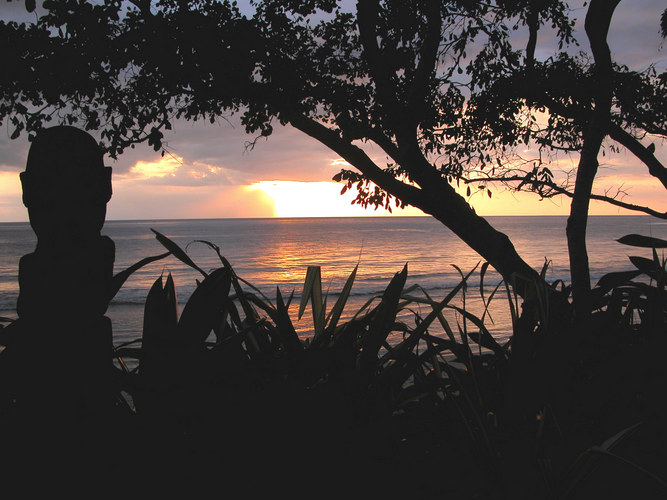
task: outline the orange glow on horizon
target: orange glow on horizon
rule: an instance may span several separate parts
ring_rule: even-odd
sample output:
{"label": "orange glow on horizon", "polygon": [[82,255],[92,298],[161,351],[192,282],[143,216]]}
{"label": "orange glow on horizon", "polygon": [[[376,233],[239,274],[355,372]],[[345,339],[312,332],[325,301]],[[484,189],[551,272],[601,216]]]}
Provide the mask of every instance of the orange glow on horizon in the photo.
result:
{"label": "orange glow on horizon", "polygon": [[342,184],[327,181],[317,182],[277,181],[260,181],[250,186],[249,190],[260,190],[273,200],[274,204],[276,217],[341,217],[398,215],[411,216],[425,215],[419,210],[409,206],[404,209],[392,208],[392,212],[379,208],[375,210],[371,208],[365,209],[359,205],[350,203],[356,198],[356,193],[353,189],[341,195]]}

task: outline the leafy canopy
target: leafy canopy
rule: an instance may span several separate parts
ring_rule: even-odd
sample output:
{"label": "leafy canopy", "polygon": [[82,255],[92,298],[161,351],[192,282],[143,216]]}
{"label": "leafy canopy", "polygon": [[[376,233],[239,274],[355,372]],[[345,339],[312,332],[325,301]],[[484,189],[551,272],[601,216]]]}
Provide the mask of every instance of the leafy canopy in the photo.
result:
{"label": "leafy canopy", "polygon": [[[547,163],[553,152],[580,150],[583,128],[590,118],[596,82],[591,61],[582,53],[577,53],[568,5],[557,0],[501,0],[493,2],[411,0],[407,1],[359,2],[356,13],[345,10],[334,0],[297,2],[272,0],[253,2],[254,13],[242,13],[234,2],[197,0],[119,1],[46,0],[46,14],[29,24],[0,23],[6,62],[0,81],[0,120],[10,120],[14,138],[24,131],[31,133],[53,120],[99,130],[112,156],[128,147],[143,141],[160,151],[163,135],[177,119],[215,121],[232,113],[240,113],[247,132],[268,137],[276,121],[284,125],[303,117],[326,126],[346,142],[371,141],[378,144],[389,160],[380,168],[389,175],[419,185],[420,170],[430,167],[448,180],[500,178],[519,188],[532,188],[544,196],[554,195],[553,175]],[[625,130],[665,134],[665,78],[650,68],[642,74],[615,66],[613,125]],[[547,60],[536,60],[534,53],[538,30],[552,30],[560,50]],[[341,171],[335,178],[362,188],[377,177],[358,169]],[[386,188],[362,191],[358,201],[375,205],[386,203]],[[518,146],[536,143],[540,156],[526,160],[517,154]],[[425,161],[418,166],[406,149],[417,149]],[[523,33],[530,35],[526,48],[517,43]]]}

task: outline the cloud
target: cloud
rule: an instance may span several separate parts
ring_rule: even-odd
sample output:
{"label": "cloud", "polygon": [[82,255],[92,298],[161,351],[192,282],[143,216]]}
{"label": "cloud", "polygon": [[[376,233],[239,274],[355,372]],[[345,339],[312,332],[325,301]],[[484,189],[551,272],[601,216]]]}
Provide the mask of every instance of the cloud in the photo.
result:
{"label": "cloud", "polygon": [[172,155],[166,155],[155,161],[138,161],[126,174],[115,174],[114,181],[124,184],[135,183],[142,185],[173,186],[188,186],[192,187],[203,186],[226,185],[234,184],[223,168],[217,166],[199,162],[187,163],[183,158]]}
{"label": "cloud", "polygon": [[246,186],[204,186],[197,188],[182,186],[162,186],[158,189],[149,189],[136,183],[132,183],[114,189],[113,197],[108,205],[107,220],[156,219],[217,218],[252,217],[272,217],[276,214],[273,200],[263,193],[258,191],[251,192]]}
{"label": "cloud", "polygon": [[0,130],[7,133],[0,133],[0,171],[9,172],[18,172],[24,170],[29,147],[29,144],[26,133],[14,140],[8,138],[11,132],[7,125]]}
{"label": "cloud", "polygon": [[667,71],[667,57],[665,57],[665,46],[660,34],[660,17],[666,6],[664,0],[643,0],[639,2],[620,2],[615,11],[609,31],[609,43],[613,59],[618,63],[627,65],[633,70],[642,70],[647,68],[651,63],[655,63],[659,71]]}
{"label": "cloud", "polygon": [[205,123],[177,123],[172,134],[166,136],[169,150],[188,161],[197,162],[220,166],[229,171],[235,171],[238,179],[242,179],[247,184],[279,177],[288,180],[312,181],[329,180],[337,170],[331,167],[331,162],[337,155],[313,139],[289,126],[276,126],[272,135],[267,138],[261,138],[254,142],[254,147],[249,147],[256,137],[246,134],[237,117],[232,117],[229,122],[213,125]]}
{"label": "cloud", "polygon": [[[238,117],[232,117],[227,121],[222,120],[218,123],[175,121],[172,131],[166,131],[164,140],[167,151],[188,166],[209,166],[222,169],[230,184],[252,184],[256,182],[278,178],[287,180],[314,181],[329,180],[339,169],[330,164],[337,156],[334,152],[294,128],[287,126],[276,126],[272,135],[267,138],[261,138],[255,142],[254,147],[248,145],[256,138],[246,133],[242,126]],[[113,167],[115,175],[122,176],[130,172],[138,162],[155,163],[160,161],[161,156],[143,143],[132,149],[127,149],[117,160],[107,159],[107,164]],[[209,179],[215,183],[221,179],[214,176]]]}
{"label": "cloud", "polygon": [[[665,55],[665,44],[660,35],[659,29],[660,17],[665,8],[664,0],[643,0],[634,2],[620,2],[615,10],[610,27],[608,40],[613,60],[618,63],[626,65],[632,70],[643,71],[653,62],[659,71],[667,71],[667,59]],[[575,21],[574,34],[580,46],[572,45],[568,51],[573,54],[583,51],[590,54],[590,46],[585,32],[584,25],[587,9],[581,0],[577,5],[572,1],[570,15]],[[540,28],[536,49],[536,58],[543,61],[558,51],[558,43],[555,30],[547,25]],[[513,35],[516,48],[525,48],[528,38],[527,30],[523,28]]]}

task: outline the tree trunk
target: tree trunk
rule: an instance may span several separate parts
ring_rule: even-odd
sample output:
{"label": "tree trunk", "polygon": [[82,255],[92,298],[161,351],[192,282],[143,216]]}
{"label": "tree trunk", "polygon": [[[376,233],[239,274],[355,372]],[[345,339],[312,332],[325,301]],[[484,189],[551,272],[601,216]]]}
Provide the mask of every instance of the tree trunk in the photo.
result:
{"label": "tree trunk", "polygon": [[443,179],[436,185],[432,185],[428,190],[424,190],[423,200],[418,200],[414,205],[440,221],[469,246],[487,261],[502,275],[505,280],[513,286],[519,295],[525,298],[528,287],[531,282],[541,281],[539,273],[529,265],[520,257],[508,236],[492,227],[487,220],[477,214],[462,196],[457,193],[451,185]]}
{"label": "tree trunk", "polygon": [[612,65],[610,51],[606,40],[613,13],[620,0],[592,0],[586,16],[585,29],[589,39],[595,62],[594,73],[595,94],[594,99],[595,108],[584,134],[584,141],[577,172],[574,194],[567,226],[567,233],[574,311],[576,316],[581,319],[587,319],[591,313],[590,292],[591,288],[589,266],[586,243],[587,220],[593,183],[599,165],[597,157],[608,128],[612,99]]}
{"label": "tree trunk", "polygon": [[575,188],[566,230],[568,246],[574,311],[576,318],[586,318],[591,314],[590,299],[590,275],[586,241],[587,223],[590,200],[590,195],[598,167],[597,157],[604,135],[601,129],[591,125],[590,129],[584,139],[584,145],[580,157],[575,184]]}

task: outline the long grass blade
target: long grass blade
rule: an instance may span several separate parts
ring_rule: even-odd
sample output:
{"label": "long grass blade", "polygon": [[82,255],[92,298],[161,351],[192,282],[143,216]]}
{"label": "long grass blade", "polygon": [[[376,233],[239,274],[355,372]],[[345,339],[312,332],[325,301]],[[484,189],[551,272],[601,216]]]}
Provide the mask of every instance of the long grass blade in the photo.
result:
{"label": "long grass blade", "polygon": [[151,228],[151,231],[156,235],[156,239],[168,250],[177,258],[182,262],[188,266],[191,267],[201,273],[205,277],[209,275],[198,266],[192,260],[183,249],[170,239],[157,231]]}
{"label": "long grass blade", "polygon": [[509,284],[508,284],[507,280],[503,280],[506,291],[508,303],[510,309],[510,313],[512,326],[512,332],[516,331],[516,326],[518,318],[517,308],[515,304],[516,297],[513,301],[512,292]]}
{"label": "long grass blade", "polygon": [[489,296],[487,300],[484,304],[484,310],[481,318],[483,322],[487,315],[492,324],[496,324],[495,323],[490,313],[489,308],[491,302],[502,285],[502,280],[494,288],[494,289]]}
{"label": "long grass blade", "polygon": [[[448,337],[452,342],[456,343],[455,337],[452,329],[445,317],[442,313],[442,309],[439,309],[437,316],[440,324]],[[429,304],[432,306],[438,302],[432,299],[426,290],[420,289],[427,299]],[[449,300],[455,296],[458,291],[459,287],[463,285],[460,283],[448,295]]]}
{"label": "long grass blade", "polygon": [[440,311],[439,316],[440,322],[451,341],[456,342],[454,334],[448,323],[442,314],[444,307],[440,307],[440,304],[449,304],[453,299],[466,285],[470,277],[476,269],[477,265],[465,275],[462,274],[462,278],[459,282],[447,295],[441,302],[435,302],[423,288],[419,287],[427,299],[411,295],[404,294],[402,297],[411,301],[418,303],[425,303]]}
{"label": "long grass blade", "polygon": [[122,287],[125,282],[134,272],[148,264],[166,257],[170,255],[171,251],[158,255],[145,258],[139,261],[123,271],[120,272],[113,276],[108,294],[108,301],[111,301]]}
{"label": "long grass blade", "polygon": [[266,302],[271,303],[271,300],[259,289],[251,283],[236,274],[228,260],[222,255],[221,250],[219,246],[213,243],[206,240],[192,240],[186,247],[186,251],[190,244],[197,243],[203,244],[214,250],[216,253],[223,266],[228,268],[232,273],[232,275],[235,279],[244,284],[261,296]]}
{"label": "long grass blade", "polygon": [[480,270],[480,296],[482,299],[483,303],[486,303],[484,295],[484,279],[486,271],[488,268],[489,264],[490,263],[485,261],[482,265],[482,266]]}
{"label": "long grass blade", "polygon": [[464,309],[453,305],[447,305],[446,307],[454,309],[471,322],[479,329],[479,337],[475,334],[469,334],[469,336],[481,346],[491,350],[500,357],[504,357],[505,353],[503,349],[492,336],[481,319]]}

